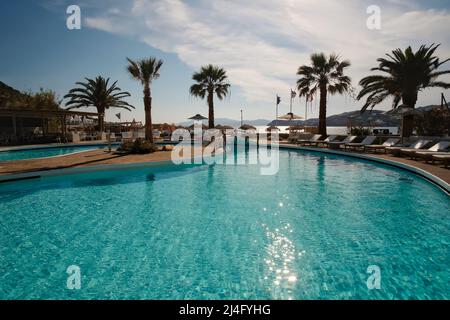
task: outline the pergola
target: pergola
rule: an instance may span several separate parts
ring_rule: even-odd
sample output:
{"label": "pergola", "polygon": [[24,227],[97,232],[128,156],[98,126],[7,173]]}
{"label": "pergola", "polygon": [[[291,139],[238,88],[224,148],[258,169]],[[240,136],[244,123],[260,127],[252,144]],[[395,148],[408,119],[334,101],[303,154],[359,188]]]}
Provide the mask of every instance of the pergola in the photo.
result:
{"label": "pergola", "polygon": [[[32,110],[10,109],[0,109],[0,127],[7,128],[11,128],[12,134],[16,137],[24,133],[24,127],[41,127],[44,135],[49,132],[48,129],[48,120],[55,120],[60,123],[60,133],[64,135],[67,131],[66,122],[67,117],[77,116],[92,117],[99,117],[100,113],[63,110],[64,109],[52,110]],[[8,120],[5,121],[5,118],[11,120],[8,126]]]}

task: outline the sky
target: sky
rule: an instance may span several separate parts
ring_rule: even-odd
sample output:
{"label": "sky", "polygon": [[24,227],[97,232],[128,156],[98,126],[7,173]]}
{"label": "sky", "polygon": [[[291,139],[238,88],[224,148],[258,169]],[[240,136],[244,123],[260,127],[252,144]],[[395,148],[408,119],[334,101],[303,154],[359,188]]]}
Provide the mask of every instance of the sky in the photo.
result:
{"label": "sky", "polygon": [[[197,113],[207,115],[207,102],[189,96],[189,88],[192,83],[192,74],[205,64],[216,64],[226,69],[231,85],[231,95],[223,101],[215,101],[215,118],[239,119],[241,109],[245,119],[275,119],[275,94],[282,98],[278,113],[288,113],[290,88],[295,89],[297,67],[310,63],[311,52],[336,53],[353,64],[346,70],[357,93],[359,89],[358,81],[371,73],[370,68],[377,66],[376,59],[397,48],[405,49],[409,44],[416,50],[421,44],[442,43],[437,53],[442,59],[450,57],[450,1],[446,0],[339,0],[239,0],[128,0],[81,0],[26,0],[14,1],[0,0],[0,31],[2,42],[0,53],[0,80],[20,90],[37,90],[41,88],[54,90],[61,98],[79,81],[101,75],[118,81],[118,86],[132,95],[127,101],[136,107],[132,112],[109,109],[106,120],[117,120],[114,114],[121,112],[122,120],[144,120],[141,84],[130,78],[126,71],[126,56],[135,59],[153,56],[164,60],[160,77],[152,85],[154,123],[169,122],[180,122]],[[364,101],[355,101],[348,95],[328,97],[328,115],[361,109]],[[81,8],[81,30],[68,30],[66,8],[73,3]],[[441,89],[427,89],[419,94],[418,106],[440,103]],[[371,14],[366,11],[371,4],[380,7],[381,29],[370,30],[366,23]],[[305,100],[297,98],[293,102],[293,113],[304,115]],[[308,109],[308,118],[318,116],[318,98]],[[376,109],[389,110],[392,101],[387,100]],[[96,111],[93,107],[84,111]]]}

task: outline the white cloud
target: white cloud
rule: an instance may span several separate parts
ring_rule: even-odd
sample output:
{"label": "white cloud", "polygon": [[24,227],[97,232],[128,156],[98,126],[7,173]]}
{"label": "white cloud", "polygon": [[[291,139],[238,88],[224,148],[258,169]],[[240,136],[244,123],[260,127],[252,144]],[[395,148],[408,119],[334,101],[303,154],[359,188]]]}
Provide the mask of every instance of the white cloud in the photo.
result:
{"label": "white cloud", "polygon": [[[450,14],[446,11],[420,9],[413,1],[391,0],[378,1],[382,15],[382,31],[371,31],[366,28],[366,7],[372,5],[371,1],[331,0],[281,0],[213,1],[199,0],[190,2],[178,0],[135,0],[131,3],[114,2],[114,10],[105,10],[103,14],[91,16],[84,21],[90,27],[114,33],[127,34],[138,38],[151,46],[164,51],[177,54],[180,60],[195,69],[208,62],[226,67],[233,85],[239,86],[246,100],[251,103],[272,103],[275,92],[287,92],[295,83],[297,66],[309,63],[309,53],[319,51],[340,53],[343,58],[352,60],[352,67],[348,70],[355,86],[360,78],[367,74],[369,68],[376,64],[376,59],[395,48],[433,42],[444,43],[438,54],[444,57],[450,56],[448,26],[450,22]],[[343,103],[343,99],[337,98],[338,103]]]}

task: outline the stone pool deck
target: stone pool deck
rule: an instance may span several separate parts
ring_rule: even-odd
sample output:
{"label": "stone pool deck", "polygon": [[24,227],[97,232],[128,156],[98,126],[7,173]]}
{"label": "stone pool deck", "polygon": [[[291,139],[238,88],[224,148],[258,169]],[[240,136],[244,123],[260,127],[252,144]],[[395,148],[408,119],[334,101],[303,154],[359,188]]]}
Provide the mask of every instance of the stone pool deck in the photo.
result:
{"label": "stone pool deck", "polygon": [[370,154],[370,156],[387,160],[404,164],[421,169],[433,175],[438,177],[450,185],[450,169],[445,168],[437,163],[433,165],[429,163],[425,163],[424,161],[417,161],[405,158],[397,157],[390,155],[384,154],[380,154],[374,155]]}
{"label": "stone pool deck", "polygon": [[[171,151],[161,151],[145,155],[127,155],[110,153],[105,150],[93,150],[50,158],[22,160],[6,162],[0,162],[0,175],[17,174],[52,170],[74,168],[101,165],[111,165],[126,164],[169,161],[171,160]],[[436,164],[428,164],[422,161],[416,161],[384,154],[363,154],[367,157],[377,159],[382,159],[391,161],[421,169],[433,175],[450,184],[450,169],[447,169],[440,165]],[[285,144],[295,149],[302,149],[295,146]],[[362,153],[347,152],[349,155]],[[315,150],[320,151],[320,148],[314,148]],[[307,150],[312,148],[303,148]]]}
{"label": "stone pool deck", "polygon": [[95,150],[49,158],[34,159],[0,162],[0,175],[26,173],[41,171],[82,167],[90,166],[103,165],[128,164],[134,163],[171,161],[171,151],[159,151],[151,154],[141,155],[129,155],[117,154],[99,149],[100,150]]}

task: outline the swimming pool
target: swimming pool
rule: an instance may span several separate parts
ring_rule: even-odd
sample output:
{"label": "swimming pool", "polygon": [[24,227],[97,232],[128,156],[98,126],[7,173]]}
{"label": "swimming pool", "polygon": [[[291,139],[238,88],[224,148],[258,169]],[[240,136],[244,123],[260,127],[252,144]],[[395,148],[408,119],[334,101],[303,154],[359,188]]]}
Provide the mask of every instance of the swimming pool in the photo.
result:
{"label": "swimming pool", "polygon": [[0,151],[0,162],[5,161],[21,160],[30,159],[51,157],[65,155],[74,153],[79,152],[105,148],[108,147],[104,144],[99,145],[76,146],[46,147],[41,147],[26,149],[21,149],[6,151]]}
{"label": "swimming pool", "polygon": [[[339,156],[295,151],[280,151],[280,171],[274,176],[261,176],[257,165],[226,165],[165,167],[109,172],[98,172],[0,184],[0,299],[318,299],[449,299],[449,290],[450,198],[434,185],[411,173],[386,166]],[[71,265],[79,266],[81,271],[81,290],[68,290],[66,268]],[[368,290],[367,283],[369,266],[378,266],[381,272],[381,290]]]}

